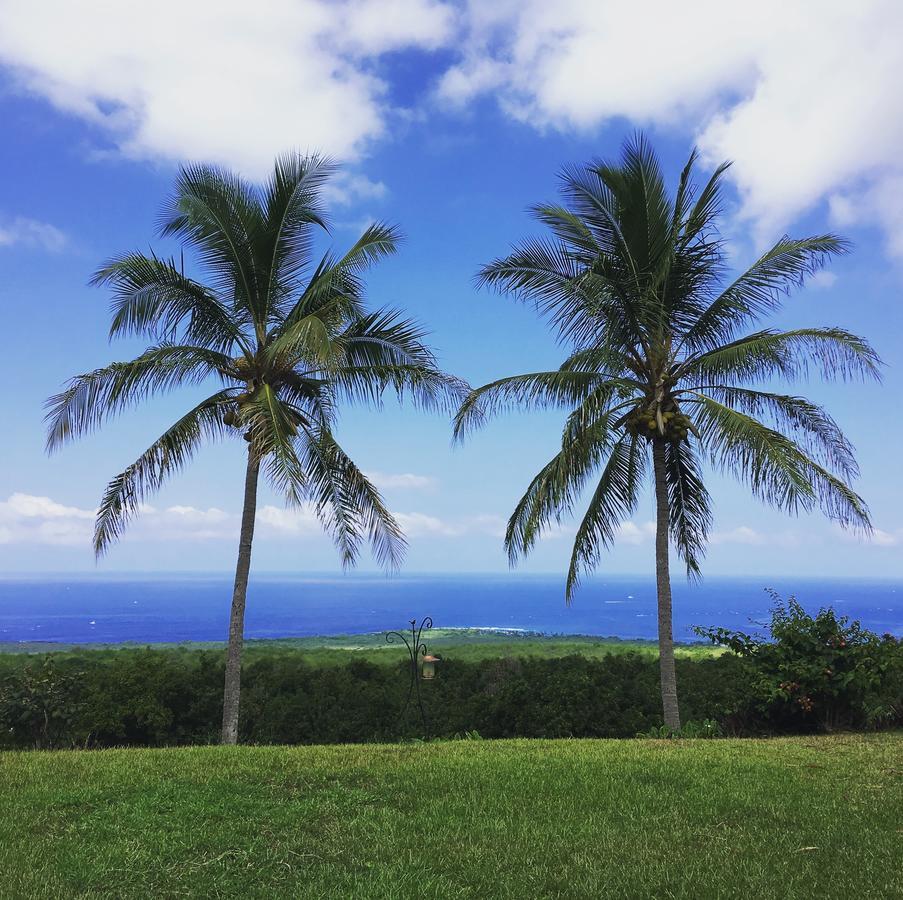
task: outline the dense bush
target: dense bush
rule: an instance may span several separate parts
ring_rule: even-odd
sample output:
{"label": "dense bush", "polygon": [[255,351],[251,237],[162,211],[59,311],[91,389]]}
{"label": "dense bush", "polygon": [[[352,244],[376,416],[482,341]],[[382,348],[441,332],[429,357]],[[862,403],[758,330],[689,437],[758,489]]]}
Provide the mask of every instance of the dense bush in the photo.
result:
{"label": "dense bush", "polygon": [[746,669],[746,695],[731,713],[735,722],[792,731],[870,728],[903,722],[903,644],[890,633],[880,637],[862,628],[859,623],[837,615],[833,609],[822,609],[813,617],[791,596],[785,603],[775,592],[771,592],[774,603],[768,638],[722,628],[696,629],[697,633],[733,651]]}
{"label": "dense bush", "polygon": [[[5,658],[0,665],[0,747],[129,746],[215,742],[218,736],[223,672],[222,655],[211,651],[179,651],[146,649]],[[593,660],[576,655],[559,659],[507,658],[468,662],[445,660],[435,681],[420,683],[431,736],[444,737],[476,731],[483,737],[624,737],[654,726],[660,719],[657,660],[646,654],[624,653]],[[394,740],[423,734],[415,703],[401,717],[409,682],[405,665],[379,665],[359,660],[336,666],[311,666],[299,652],[281,651],[257,656],[243,671],[242,740],[259,743],[322,743]],[[721,716],[742,692],[739,660],[726,657],[679,661],[686,716],[701,719]]]}
{"label": "dense bush", "polygon": [[[739,632],[711,629],[702,633],[732,651],[718,657],[677,660],[683,722],[714,721],[723,734],[744,734],[903,724],[903,644],[892,637],[879,638],[825,609],[812,618],[792,599],[776,607],[769,641]],[[181,649],[119,650],[48,655],[42,658],[11,655],[0,657],[0,747],[133,746],[202,743],[218,740],[224,665],[221,652]],[[476,732],[483,737],[630,737],[661,724],[657,658],[629,651],[592,660],[578,655],[560,658],[510,657],[477,661],[443,660],[436,680],[420,683],[431,736],[446,737]],[[243,671],[242,740],[257,743],[321,743],[387,741],[424,734],[415,704],[401,717],[409,682],[405,665],[353,661],[344,665],[316,666],[306,662],[302,652],[275,648],[250,658]]]}

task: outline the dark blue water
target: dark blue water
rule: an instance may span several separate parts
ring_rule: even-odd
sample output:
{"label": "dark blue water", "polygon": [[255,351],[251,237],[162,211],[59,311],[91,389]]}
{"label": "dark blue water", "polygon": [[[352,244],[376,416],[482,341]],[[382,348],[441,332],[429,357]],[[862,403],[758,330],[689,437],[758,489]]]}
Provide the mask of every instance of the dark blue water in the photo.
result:
{"label": "dark blue water", "polygon": [[[394,578],[354,576],[299,578],[268,576],[254,579],[249,589],[246,635],[256,638],[375,632],[401,627],[409,619],[432,615],[436,627],[491,627],[553,633],[578,633],[629,638],[654,638],[656,631],[654,581],[637,577],[588,579],[569,608],[563,600],[563,578],[540,576],[407,576]],[[62,577],[0,580],[0,642],[42,641],[85,642],[224,640],[231,594],[231,581],[225,576],[107,577]],[[708,579],[698,587],[674,580],[675,638],[693,640],[692,625],[750,628],[750,621],[765,621],[771,602],[763,588],[771,586],[785,595],[793,593],[811,611],[830,605],[878,633],[903,634],[903,582],[766,578]]]}

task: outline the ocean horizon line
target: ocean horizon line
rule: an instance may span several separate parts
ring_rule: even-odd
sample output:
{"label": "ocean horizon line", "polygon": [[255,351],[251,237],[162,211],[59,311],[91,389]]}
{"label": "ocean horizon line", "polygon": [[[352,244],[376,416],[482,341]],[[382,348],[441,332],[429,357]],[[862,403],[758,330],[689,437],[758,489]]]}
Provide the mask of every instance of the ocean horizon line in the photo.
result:
{"label": "ocean horizon line", "polygon": [[[357,570],[349,572],[337,572],[330,570],[266,570],[251,573],[251,582],[256,579],[317,580],[373,580],[381,583],[414,579],[490,578],[495,579],[566,579],[563,572],[484,571],[448,571],[414,570],[397,573],[385,573],[378,570]],[[35,580],[57,581],[63,579],[94,580],[126,580],[132,578],[146,580],[200,579],[233,580],[234,573],[227,570],[125,570],[94,572],[85,570],[57,571],[0,571],[0,581]],[[709,581],[773,581],[786,582],[794,579],[809,582],[903,582],[903,573],[886,575],[783,573],[738,572],[729,574],[717,573],[702,576],[701,583]],[[647,572],[632,572],[595,573],[584,577],[581,582],[585,584],[628,580],[655,581],[655,574]],[[675,583],[686,583],[686,579],[674,579]]]}

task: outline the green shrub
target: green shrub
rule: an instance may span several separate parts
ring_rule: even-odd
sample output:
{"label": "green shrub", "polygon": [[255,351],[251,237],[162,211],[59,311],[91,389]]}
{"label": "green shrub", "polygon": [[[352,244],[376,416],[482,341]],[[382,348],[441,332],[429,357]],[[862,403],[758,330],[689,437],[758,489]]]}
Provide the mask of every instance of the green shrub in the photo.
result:
{"label": "green shrub", "polygon": [[842,728],[871,728],[903,722],[903,643],[892,635],[879,636],[862,628],[859,622],[837,615],[833,609],[823,608],[812,617],[792,595],[785,603],[776,592],[769,591],[774,602],[769,628],[770,638],[722,628],[696,628],[697,633],[731,650],[744,665],[750,688],[745,706],[737,697],[734,719],[784,731],[831,730]]}

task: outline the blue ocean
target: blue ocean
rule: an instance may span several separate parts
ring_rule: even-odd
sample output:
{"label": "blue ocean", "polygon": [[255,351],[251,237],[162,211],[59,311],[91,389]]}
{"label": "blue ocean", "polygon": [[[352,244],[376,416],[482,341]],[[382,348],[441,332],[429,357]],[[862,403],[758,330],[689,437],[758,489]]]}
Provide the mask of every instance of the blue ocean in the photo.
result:
{"label": "blue ocean", "polygon": [[[564,601],[562,577],[515,575],[436,575],[388,577],[360,575],[297,577],[270,575],[251,579],[245,631],[250,639],[377,632],[398,628],[410,619],[431,616],[436,627],[482,627],[559,634],[587,634],[628,638],[656,637],[655,585],[652,579],[630,576],[588,579],[570,607]],[[225,640],[232,583],[226,575],[132,576],[43,576],[0,579],[0,642],[160,642]],[[810,612],[829,605],[875,632],[903,635],[903,581],[758,578],[708,578],[698,586],[674,579],[674,631],[676,640],[694,640],[693,625],[754,629],[767,619],[771,603],[766,588],[797,597]]]}

